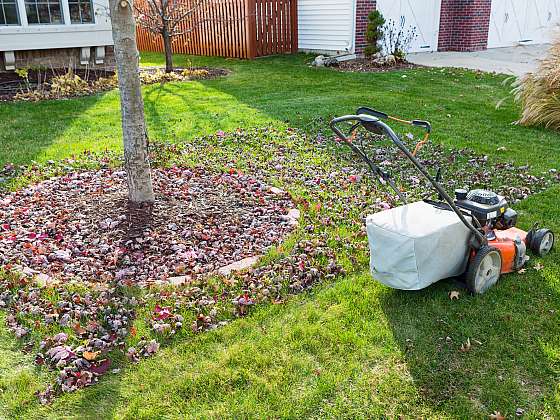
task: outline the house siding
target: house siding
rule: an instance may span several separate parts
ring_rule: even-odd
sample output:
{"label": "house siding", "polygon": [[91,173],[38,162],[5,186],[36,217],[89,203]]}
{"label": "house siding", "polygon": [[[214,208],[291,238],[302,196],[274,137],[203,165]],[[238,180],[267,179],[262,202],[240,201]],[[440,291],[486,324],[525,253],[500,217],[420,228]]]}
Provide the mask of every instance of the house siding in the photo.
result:
{"label": "house siding", "polygon": [[16,68],[28,67],[77,68],[103,68],[114,65],[112,50],[112,32],[108,10],[108,0],[93,0],[94,21],[90,23],[80,23],[72,22],[68,0],[61,0],[62,22],[50,24],[35,24],[29,23],[27,18],[25,0],[16,0],[20,21],[18,25],[0,25],[0,71],[10,71]]}
{"label": "house siding", "polygon": [[298,0],[298,43],[301,50],[306,51],[332,53],[352,53],[354,45],[354,34],[353,29],[355,16],[354,15],[354,0]]}

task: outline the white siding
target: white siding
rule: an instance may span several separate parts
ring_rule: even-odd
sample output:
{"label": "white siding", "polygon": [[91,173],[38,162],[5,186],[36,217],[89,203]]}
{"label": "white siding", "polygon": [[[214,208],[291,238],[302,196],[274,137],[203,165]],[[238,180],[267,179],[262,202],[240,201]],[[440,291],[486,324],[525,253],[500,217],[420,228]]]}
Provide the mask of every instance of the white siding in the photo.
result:
{"label": "white siding", "polygon": [[560,0],[493,0],[492,4],[488,43],[488,48],[504,47],[522,44],[536,44],[550,42],[554,36],[555,30],[560,23]]}
{"label": "white siding", "polygon": [[67,0],[62,0],[62,4],[64,19],[64,24],[50,25],[42,24],[28,25],[25,13],[24,0],[18,0],[18,10],[21,24],[17,26],[0,26],[0,51],[34,50],[41,49],[87,47],[113,45],[110,20],[108,14],[108,0],[94,0],[95,24],[71,24]]}
{"label": "white siding", "polygon": [[298,0],[298,40],[300,49],[306,51],[333,53],[353,52],[354,44],[354,32],[355,0]]}

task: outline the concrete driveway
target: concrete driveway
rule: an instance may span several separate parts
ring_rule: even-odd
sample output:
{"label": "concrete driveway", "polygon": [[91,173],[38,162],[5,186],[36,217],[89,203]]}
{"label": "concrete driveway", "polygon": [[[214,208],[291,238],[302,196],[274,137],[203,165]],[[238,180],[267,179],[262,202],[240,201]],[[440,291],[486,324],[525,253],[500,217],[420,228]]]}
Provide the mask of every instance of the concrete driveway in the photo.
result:
{"label": "concrete driveway", "polygon": [[477,52],[444,52],[422,53],[411,53],[406,58],[413,63],[426,66],[437,67],[455,67],[486,71],[520,76],[535,70],[538,65],[538,61],[546,56],[550,44],[541,44],[537,45],[522,45],[513,47],[499,48],[495,48]]}

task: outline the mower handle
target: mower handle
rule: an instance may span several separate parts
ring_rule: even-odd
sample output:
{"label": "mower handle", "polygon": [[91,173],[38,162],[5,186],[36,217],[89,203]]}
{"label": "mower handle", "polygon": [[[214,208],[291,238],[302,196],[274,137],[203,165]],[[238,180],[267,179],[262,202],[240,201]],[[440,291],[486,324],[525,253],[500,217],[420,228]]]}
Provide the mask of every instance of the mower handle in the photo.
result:
{"label": "mower handle", "polygon": [[[330,126],[334,133],[359,156],[364,160],[374,174],[377,175],[382,184],[388,184],[395,192],[404,203],[407,203],[406,197],[402,193],[396,185],[388,173],[381,170],[368,156],[362,149],[356,146],[353,142],[349,140],[349,137],[361,124],[369,131],[371,127],[380,122],[378,118],[374,116],[363,114],[359,115],[347,115],[335,118],[331,121]],[[350,133],[347,135],[336,125],[342,122],[346,122],[349,121],[353,121],[355,122],[350,129]]]}
{"label": "mower handle", "polygon": [[431,125],[428,121],[420,120],[415,119],[410,121],[401,119],[396,117],[393,117],[387,114],[373,109],[368,107],[360,107],[355,113],[359,115],[362,114],[370,115],[375,117],[379,119],[391,120],[411,125],[422,128],[428,133],[431,133]]}
{"label": "mower handle", "polygon": [[[433,178],[424,166],[419,162],[415,156],[398,137],[391,127],[379,119],[379,116],[386,114],[371,110],[379,115],[368,114],[348,115],[336,118],[331,121],[330,126],[333,131],[342,140],[357,154],[365,161],[373,172],[384,182],[388,183],[391,187],[398,195],[401,200],[406,204],[407,200],[395,184],[390,176],[374,164],[363,150],[353,144],[337,125],[341,122],[350,121],[357,121],[351,128],[350,133],[354,132],[361,124],[368,131],[376,133],[380,131],[385,133],[390,140],[395,144],[412,163],[415,168],[429,181],[441,197],[457,215],[462,222],[473,234],[480,246],[487,244],[487,239],[463,214],[452,199],[443,188],[438,181]],[[363,107],[357,111],[368,109]],[[407,123],[413,122],[403,121]]]}

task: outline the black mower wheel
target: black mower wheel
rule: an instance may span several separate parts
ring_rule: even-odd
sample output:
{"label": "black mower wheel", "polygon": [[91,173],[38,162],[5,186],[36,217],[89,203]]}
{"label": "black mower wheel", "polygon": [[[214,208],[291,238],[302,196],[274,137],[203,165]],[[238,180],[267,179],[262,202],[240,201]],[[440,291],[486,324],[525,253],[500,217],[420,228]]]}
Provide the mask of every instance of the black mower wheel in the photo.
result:
{"label": "black mower wheel", "polygon": [[500,251],[496,248],[491,246],[484,246],[478,250],[478,251],[473,259],[470,263],[466,275],[466,281],[468,289],[474,294],[482,294],[495,284],[500,279],[502,259]]}
{"label": "black mower wheel", "polygon": [[554,235],[552,231],[548,229],[539,229],[532,235],[530,240],[529,247],[533,253],[540,257],[547,255],[552,249],[554,245],[555,239]]}

